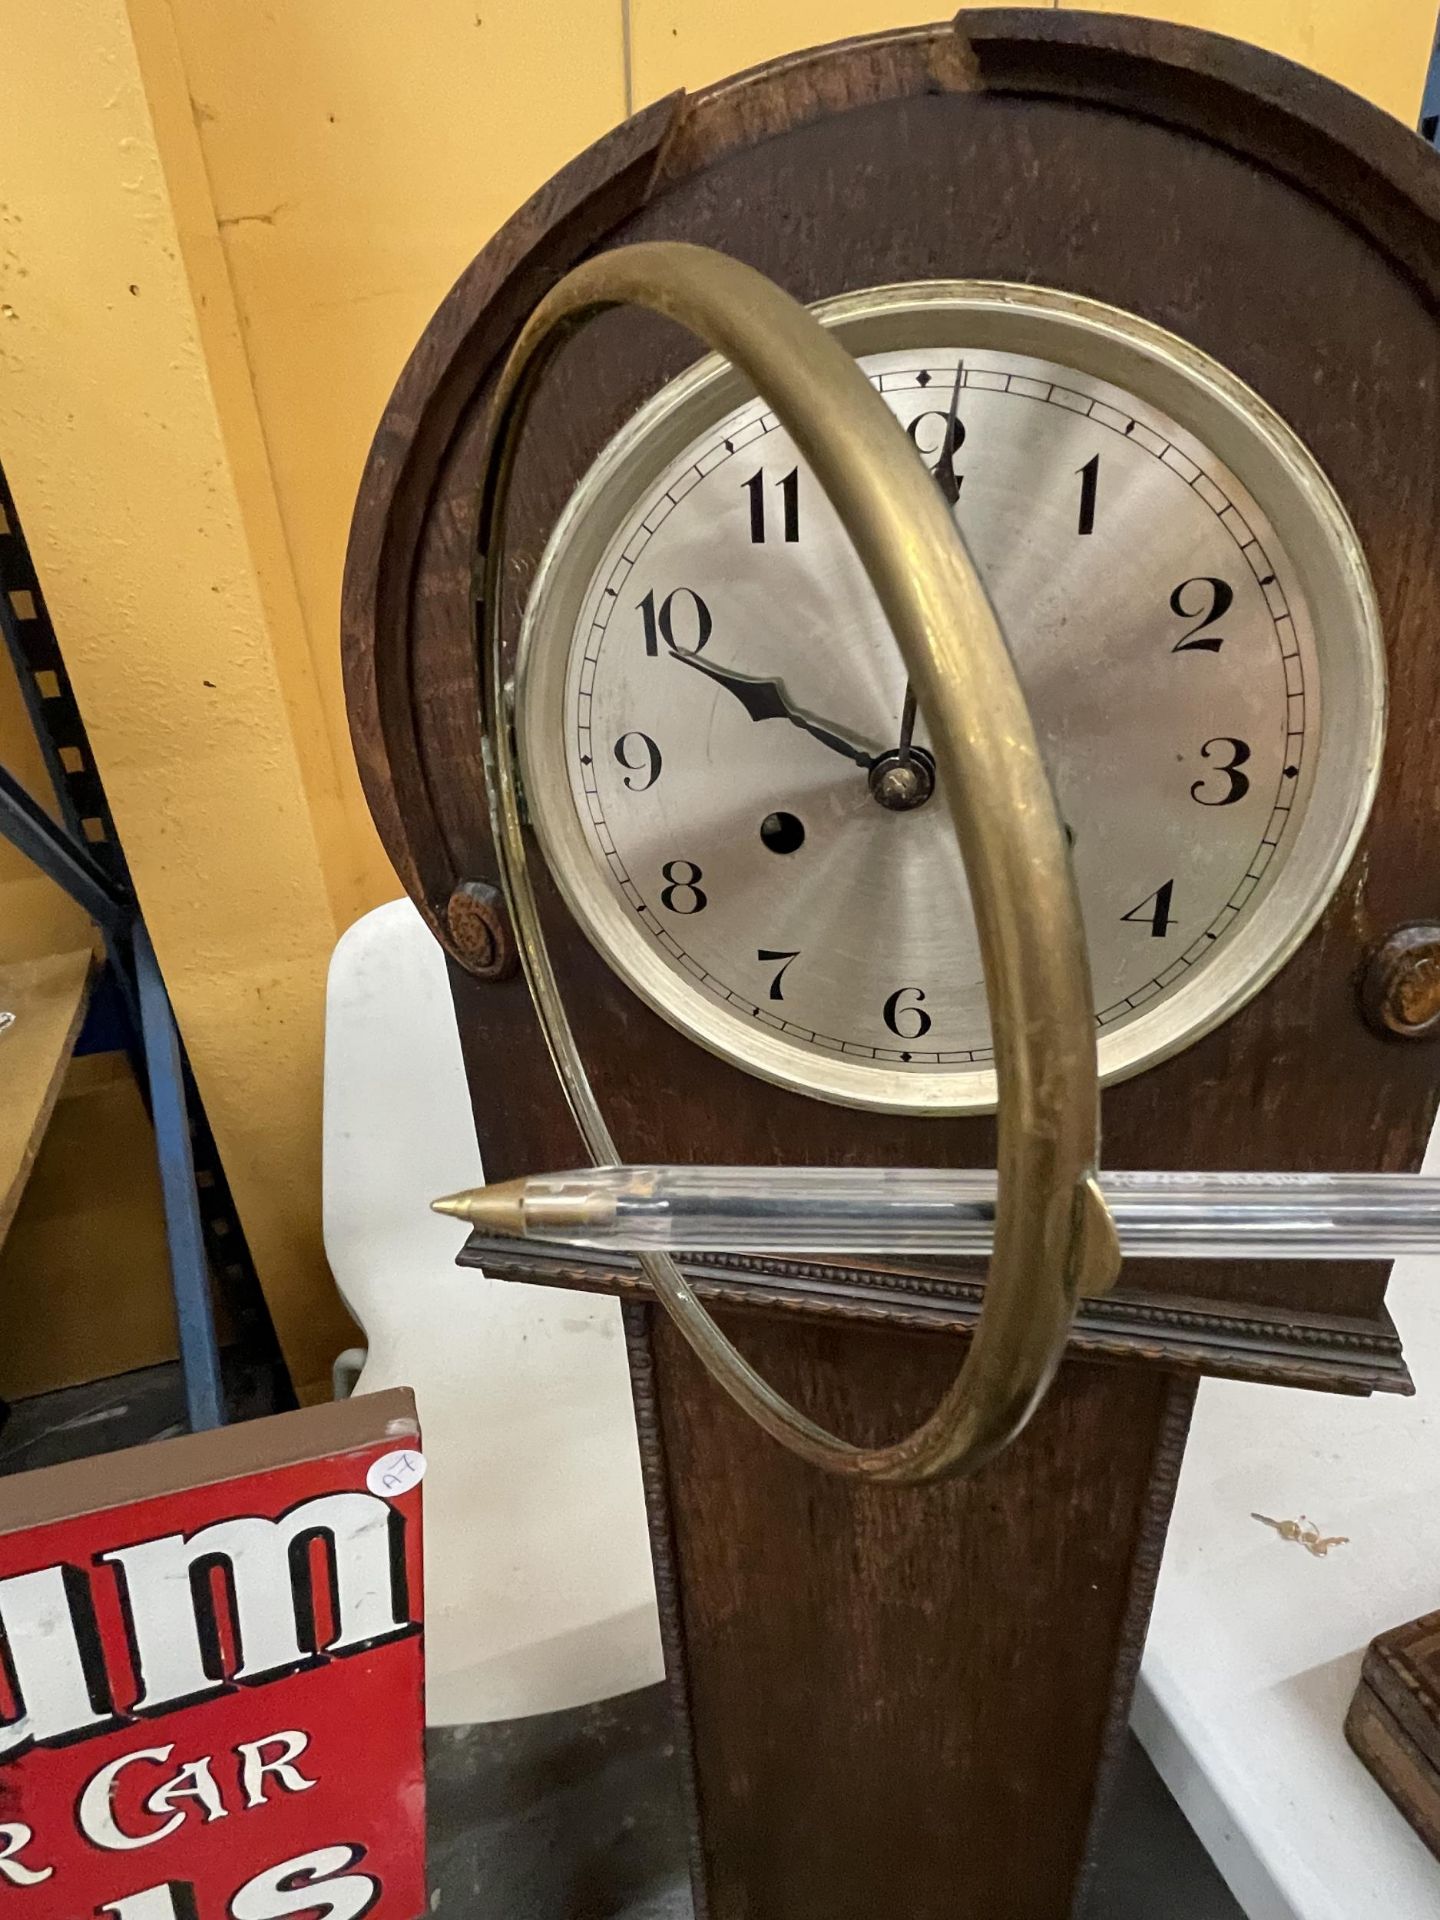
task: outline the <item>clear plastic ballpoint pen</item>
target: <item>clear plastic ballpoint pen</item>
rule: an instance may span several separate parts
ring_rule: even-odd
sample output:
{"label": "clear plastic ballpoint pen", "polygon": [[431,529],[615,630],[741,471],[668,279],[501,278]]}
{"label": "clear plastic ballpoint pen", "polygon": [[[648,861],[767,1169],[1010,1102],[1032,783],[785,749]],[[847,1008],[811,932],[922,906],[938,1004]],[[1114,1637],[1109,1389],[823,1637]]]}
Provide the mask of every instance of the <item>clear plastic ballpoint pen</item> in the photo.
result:
{"label": "clear plastic ballpoint pen", "polygon": [[[844,1167],[626,1166],[532,1176],[433,1201],[434,1210],[465,1220],[480,1231],[602,1251],[984,1254],[991,1244],[996,1178],[990,1171]],[[1386,1258],[1440,1252],[1440,1177],[1396,1174],[1105,1172],[1100,1179],[1126,1256],[1157,1258],[1296,1259]]]}

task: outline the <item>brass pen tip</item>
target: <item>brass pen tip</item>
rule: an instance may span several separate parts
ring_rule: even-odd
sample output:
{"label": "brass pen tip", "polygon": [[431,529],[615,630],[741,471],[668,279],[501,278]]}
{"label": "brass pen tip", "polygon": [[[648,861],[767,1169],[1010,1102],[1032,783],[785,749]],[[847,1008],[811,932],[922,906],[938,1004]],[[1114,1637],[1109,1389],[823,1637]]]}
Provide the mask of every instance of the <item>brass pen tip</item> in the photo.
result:
{"label": "brass pen tip", "polygon": [[443,1196],[430,1202],[432,1210],[445,1216],[457,1218],[478,1229],[506,1235],[522,1236],[525,1231],[523,1200],[525,1180],[517,1179]]}

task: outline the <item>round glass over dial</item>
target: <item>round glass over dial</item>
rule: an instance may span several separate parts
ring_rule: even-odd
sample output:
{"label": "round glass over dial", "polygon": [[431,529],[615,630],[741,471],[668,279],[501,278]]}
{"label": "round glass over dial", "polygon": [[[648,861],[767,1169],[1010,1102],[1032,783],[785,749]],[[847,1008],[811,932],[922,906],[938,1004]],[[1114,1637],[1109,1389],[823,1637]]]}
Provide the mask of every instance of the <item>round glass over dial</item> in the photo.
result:
{"label": "round glass over dial", "polygon": [[[1369,809],[1383,724],[1383,669],[1372,591],[1354,532],[1314,460],[1250,391],[1184,343],[1127,315],[1054,293],[1001,286],[932,285],[874,290],[822,308],[937,478],[993,599],[1032,710],[1070,841],[1091,957],[1102,1076],[1113,1080],[1165,1056],[1236,1010],[1294,950],[1336,884]],[[944,1111],[993,1106],[996,1089],[981,962],[958,848],[897,648],[835,515],[780,421],[710,360],[662,391],[618,436],[576,491],[548,546],[521,640],[517,720],[525,799],[557,882],[594,943],[645,1000],[701,1043],[770,1079],[855,1105]]]}

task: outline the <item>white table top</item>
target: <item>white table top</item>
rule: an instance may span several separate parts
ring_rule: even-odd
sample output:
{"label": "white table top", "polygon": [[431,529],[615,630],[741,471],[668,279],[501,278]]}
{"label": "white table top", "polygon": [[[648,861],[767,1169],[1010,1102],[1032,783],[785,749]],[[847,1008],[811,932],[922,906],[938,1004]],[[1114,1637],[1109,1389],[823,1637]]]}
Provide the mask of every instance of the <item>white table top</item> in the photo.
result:
{"label": "white table top", "polygon": [[[1349,1749],[1342,1728],[1367,1643],[1377,1634],[1440,1606],[1440,1259],[1397,1263],[1388,1298],[1418,1390],[1414,1400],[1381,1395],[1368,1400],[1219,1381],[1203,1383],[1180,1485],[1133,1717],[1141,1740],[1251,1920],[1434,1920],[1440,1915],[1440,1866]],[[1255,1518],[1308,1522],[1324,1537],[1345,1536],[1322,1555]],[[1426,1171],[1440,1170],[1434,1142]]]}

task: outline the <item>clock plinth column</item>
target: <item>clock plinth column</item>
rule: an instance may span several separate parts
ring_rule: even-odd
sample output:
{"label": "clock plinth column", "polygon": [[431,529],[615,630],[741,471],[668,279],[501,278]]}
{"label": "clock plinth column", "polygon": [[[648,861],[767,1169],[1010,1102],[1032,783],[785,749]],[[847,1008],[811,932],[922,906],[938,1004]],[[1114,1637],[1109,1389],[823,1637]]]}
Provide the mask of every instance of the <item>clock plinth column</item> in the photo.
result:
{"label": "clock plinth column", "polygon": [[[681,1338],[653,1307],[627,1306],[632,1368],[666,1642],[689,1782],[698,1914],[711,1920],[1067,1920],[1077,1912],[1097,1818],[1122,1738],[1194,1395],[1193,1380],[1144,1363],[1068,1362],[1027,1433],[979,1477],[920,1488],[859,1487],[819,1473],[776,1446],[709,1382]],[[816,1418],[873,1443],[917,1420],[954,1374],[954,1337],[746,1315],[726,1320],[751,1360]]]}

